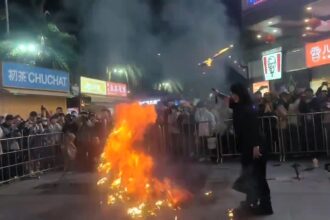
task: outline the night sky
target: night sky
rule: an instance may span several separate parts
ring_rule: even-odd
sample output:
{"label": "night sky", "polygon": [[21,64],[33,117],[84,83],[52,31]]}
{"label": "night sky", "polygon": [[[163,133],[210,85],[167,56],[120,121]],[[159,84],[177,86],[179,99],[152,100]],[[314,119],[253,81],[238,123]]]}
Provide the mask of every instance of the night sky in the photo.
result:
{"label": "night sky", "polygon": [[[80,63],[84,65],[83,70],[76,70],[78,74],[103,79],[106,65],[112,65],[118,63],[134,63],[143,68],[144,76],[147,82],[143,85],[151,85],[157,81],[173,78],[182,82],[188,86],[199,82],[197,91],[204,89],[208,91],[210,87],[217,87],[221,83],[227,82],[222,75],[214,75],[226,71],[222,68],[215,67],[210,76],[206,76],[205,84],[201,83],[201,70],[197,64],[220,49],[229,45],[233,39],[238,38],[239,29],[241,25],[241,17],[240,0],[208,0],[202,1],[182,0],[178,1],[164,0],[134,0],[129,1],[75,0],[9,0],[11,15],[11,28],[13,32],[22,29],[29,33],[33,24],[29,19],[37,14],[36,10],[44,13],[49,21],[55,23],[63,32],[67,32],[76,36],[79,43]],[[45,3],[43,9],[32,6],[43,2]],[[121,10],[119,15],[114,8]],[[131,39],[122,39],[131,35]],[[162,52],[161,58],[156,56]],[[114,28],[119,30],[117,34]],[[218,65],[224,65],[221,61]],[[140,12],[145,10],[149,12]]]}

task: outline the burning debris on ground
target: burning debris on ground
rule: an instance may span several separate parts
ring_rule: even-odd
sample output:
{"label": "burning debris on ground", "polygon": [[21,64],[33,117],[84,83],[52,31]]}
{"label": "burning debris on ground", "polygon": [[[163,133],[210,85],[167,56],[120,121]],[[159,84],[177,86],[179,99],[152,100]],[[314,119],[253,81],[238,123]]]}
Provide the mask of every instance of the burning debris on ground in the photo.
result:
{"label": "burning debris on ground", "polygon": [[121,204],[127,207],[126,214],[133,218],[141,218],[149,216],[156,216],[160,209],[166,208],[172,210],[180,210],[180,205],[184,202],[192,198],[192,194],[186,190],[177,185],[168,178],[159,179],[153,174],[154,170],[154,159],[149,155],[142,151],[143,146],[138,146],[143,143],[143,137],[146,130],[149,125],[154,123],[156,119],[156,113],[153,106],[142,106],[137,103],[132,104],[125,104],[119,105],[116,109],[117,114],[115,120],[115,124],[113,132],[109,136],[104,151],[101,157],[101,162],[98,168],[99,173],[101,177],[97,183],[106,194],[106,203],[109,205]]}

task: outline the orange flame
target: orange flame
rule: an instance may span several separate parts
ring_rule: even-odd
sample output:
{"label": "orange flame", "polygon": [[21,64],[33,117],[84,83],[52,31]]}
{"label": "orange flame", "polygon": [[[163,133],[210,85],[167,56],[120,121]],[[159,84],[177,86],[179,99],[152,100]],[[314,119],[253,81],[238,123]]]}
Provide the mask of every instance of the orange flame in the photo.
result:
{"label": "orange flame", "polygon": [[162,207],[177,208],[180,203],[190,198],[190,193],[178,187],[174,186],[172,182],[168,179],[160,180],[153,176],[153,172],[154,162],[152,157],[143,152],[143,140],[146,129],[156,121],[156,112],[153,106],[142,106],[137,103],[132,104],[121,104],[116,107],[115,127],[113,131],[109,136],[103,153],[101,157],[101,161],[98,170],[102,177],[98,182],[98,185],[105,186],[108,190],[107,204],[112,205],[120,202],[129,206],[127,213],[132,217],[143,217],[146,215],[156,215],[156,212]]}

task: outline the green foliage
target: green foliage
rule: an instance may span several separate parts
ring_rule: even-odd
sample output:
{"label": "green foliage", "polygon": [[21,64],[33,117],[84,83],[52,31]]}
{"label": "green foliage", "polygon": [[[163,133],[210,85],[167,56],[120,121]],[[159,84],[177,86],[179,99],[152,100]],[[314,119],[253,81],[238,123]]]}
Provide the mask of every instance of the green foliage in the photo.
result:
{"label": "green foliage", "polygon": [[[30,0],[32,8],[18,8],[16,14],[14,10],[13,12],[11,21],[15,24],[12,28],[9,36],[4,36],[0,41],[0,60],[10,61],[24,63],[52,68],[61,69],[67,71],[71,71],[76,66],[78,58],[78,44],[77,40],[74,36],[60,30],[60,28],[54,23],[48,19],[44,13],[44,7],[45,1]],[[32,44],[37,46],[38,51],[29,52],[23,51],[19,48],[21,44],[25,45]]]}

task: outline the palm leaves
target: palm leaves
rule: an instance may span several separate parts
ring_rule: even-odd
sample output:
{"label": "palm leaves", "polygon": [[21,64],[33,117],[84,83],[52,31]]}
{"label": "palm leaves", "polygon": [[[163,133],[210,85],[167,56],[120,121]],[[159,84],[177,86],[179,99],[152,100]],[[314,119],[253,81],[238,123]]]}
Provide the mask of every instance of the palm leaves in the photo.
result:
{"label": "palm leaves", "polygon": [[115,66],[111,68],[107,68],[107,73],[110,81],[114,79],[115,78],[119,78],[122,80],[124,77],[125,83],[127,83],[130,88],[134,88],[138,86],[141,81],[143,75],[141,69],[139,68],[135,65],[130,65],[126,64],[128,65],[121,65]]}
{"label": "palm leaves", "polygon": [[156,83],[154,86],[155,91],[156,90],[165,92],[173,94],[178,94],[182,93],[183,89],[183,87],[181,83],[177,81],[169,80],[167,80],[160,83]]}
{"label": "palm leaves", "polygon": [[[45,1],[39,1],[31,0],[31,5],[33,6],[32,13],[21,13],[27,9],[17,8],[12,10],[14,23],[16,18],[16,24],[22,24],[23,19],[25,25],[16,25],[17,28],[11,30],[11,34],[0,41],[0,59],[4,60],[24,63],[65,70],[66,71],[71,71],[76,64],[78,55],[77,54],[78,46],[77,39],[72,35],[61,31],[56,24],[49,21],[43,11]],[[37,50],[32,52],[21,50],[24,45],[35,45]]]}

